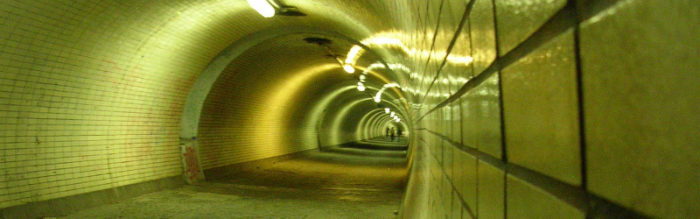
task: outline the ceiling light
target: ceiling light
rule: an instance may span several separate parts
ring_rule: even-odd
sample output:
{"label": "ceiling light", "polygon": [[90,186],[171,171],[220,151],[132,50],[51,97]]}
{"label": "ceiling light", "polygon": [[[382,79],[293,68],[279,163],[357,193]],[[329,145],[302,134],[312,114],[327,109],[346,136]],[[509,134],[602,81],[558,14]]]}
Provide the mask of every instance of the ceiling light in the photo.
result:
{"label": "ceiling light", "polygon": [[386,108],[385,109],[385,113],[388,113],[386,114],[390,113],[390,109],[388,107]]}
{"label": "ceiling light", "polygon": [[365,86],[360,84],[360,85],[357,86],[357,89],[360,91],[365,91],[366,87]]}
{"label": "ceiling light", "polygon": [[355,68],[351,65],[350,64],[346,64],[342,66],[344,67],[343,68],[346,72],[351,74],[355,72]]}
{"label": "ceiling light", "polygon": [[274,16],[276,12],[276,9],[266,0],[247,0],[248,4],[255,10],[265,18],[269,18]]}
{"label": "ceiling light", "polygon": [[359,57],[360,56],[361,56],[363,51],[362,47],[358,46],[359,45],[354,45],[349,51],[346,57],[345,63],[352,64],[356,62]]}
{"label": "ceiling light", "polygon": [[377,92],[378,93],[374,96],[374,100],[377,104],[378,103],[381,101],[381,96],[384,90],[388,88],[401,87],[396,83],[392,83],[394,82],[386,84]]}

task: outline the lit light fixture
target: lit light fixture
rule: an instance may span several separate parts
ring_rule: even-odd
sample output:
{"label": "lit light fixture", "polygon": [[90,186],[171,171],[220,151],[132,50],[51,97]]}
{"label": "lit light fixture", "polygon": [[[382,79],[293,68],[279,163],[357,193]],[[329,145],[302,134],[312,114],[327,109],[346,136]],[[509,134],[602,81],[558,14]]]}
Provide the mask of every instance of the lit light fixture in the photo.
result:
{"label": "lit light fixture", "polygon": [[[349,63],[345,63],[341,60],[339,56],[335,56],[336,61],[341,65],[344,71],[350,74],[354,73],[355,72],[355,68]],[[326,47],[328,51],[331,55],[334,55],[330,49]]]}
{"label": "lit light fixture", "polygon": [[390,112],[390,116],[393,117],[395,116],[395,112],[391,111],[393,112]]}
{"label": "lit light fixture", "polygon": [[366,88],[363,84],[362,82],[358,82],[357,89],[360,91],[364,91]]}
{"label": "lit light fixture", "polygon": [[360,46],[356,45],[354,45],[347,54],[346,59],[344,63],[350,64],[354,64],[362,54],[364,50]]}
{"label": "lit light fixture", "polygon": [[351,74],[355,72],[355,68],[351,65],[349,64],[345,64],[344,63],[343,68],[346,72]]}
{"label": "lit light fixture", "polygon": [[299,11],[296,7],[282,4],[276,0],[247,0],[250,7],[251,7],[264,17],[268,18],[272,17],[276,15],[285,16],[307,16],[304,13]]}
{"label": "lit light fixture", "polygon": [[379,103],[381,100],[381,96],[383,91],[388,88],[399,87],[400,89],[400,86],[396,83],[387,83],[389,84],[385,84],[377,93],[373,98],[376,103]]}
{"label": "lit light fixture", "polygon": [[[330,57],[331,57],[336,60],[338,64],[342,67],[344,71],[351,74],[355,72],[355,67],[354,69],[353,63],[345,62],[342,60],[340,56],[334,53],[332,49],[327,45],[331,45],[331,40],[325,38],[311,37],[306,37],[308,38],[304,38],[304,39],[307,43],[316,44],[323,48],[327,53],[329,58]],[[360,78],[361,82],[363,82],[365,78]],[[287,8],[291,8],[288,5]],[[247,0],[250,1],[255,1],[253,0]],[[261,0],[259,1],[263,1],[265,0]],[[271,1],[273,0],[269,0],[267,1]]]}
{"label": "lit light fixture", "polygon": [[359,77],[360,81],[364,82],[366,78],[365,75],[360,75]]}
{"label": "lit light fixture", "polygon": [[386,109],[385,107],[385,112],[386,114],[390,113],[390,109],[387,107]]}
{"label": "lit light fixture", "polygon": [[276,11],[275,7],[266,0],[247,0],[248,4],[255,10],[264,17],[267,18],[273,17],[275,15]]}

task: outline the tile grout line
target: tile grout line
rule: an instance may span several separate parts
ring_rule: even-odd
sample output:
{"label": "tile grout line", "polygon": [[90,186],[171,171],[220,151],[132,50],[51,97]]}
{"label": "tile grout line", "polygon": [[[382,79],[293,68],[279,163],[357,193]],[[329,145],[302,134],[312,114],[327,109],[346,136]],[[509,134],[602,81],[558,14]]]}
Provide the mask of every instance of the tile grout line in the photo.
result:
{"label": "tile grout line", "polygon": [[517,46],[504,55],[497,58],[492,64],[471,80],[466,83],[454,94],[447,99],[443,101],[420,117],[415,121],[420,121],[428,114],[439,108],[443,107],[463,95],[467,92],[484,82],[487,78],[501,69],[506,67],[529,54],[550,40],[559,36],[576,25],[574,9],[570,7],[565,7],[554,15],[544,24],[531,35]]}
{"label": "tile grout line", "polygon": [[[433,55],[432,51],[434,50],[435,45],[437,38],[437,37],[439,30],[442,17],[439,15],[442,13],[443,5],[445,1],[446,0],[442,0],[438,9],[437,23],[435,29],[433,32],[432,40],[430,49],[429,50],[430,52],[428,57],[424,65],[423,69],[427,69],[427,67],[429,64],[431,60]],[[424,100],[427,96],[427,92],[426,91],[426,95],[424,95],[422,99]],[[428,2],[428,9],[426,13],[429,13],[429,8],[430,4]],[[432,86],[432,81],[431,84]]]}
{"label": "tile grout line", "polygon": [[[584,191],[587,191],[587,170],[586,148],[585,127],[584,112],[583,75],[581,58],[580,37],[580,22],[578,14],[577,9],[573,11],[576,14],[577,24],[574,28],[574,56],[576,71],[576,78],[578,105],[579,137],[580,148],[581,182],[581,186]],[[576,8],[576,0],[570,0],[569,3],[572,7]]]}
{"label": "tile grout line", "polygon": [[510,163],[504,163],[499,159],[489,154],[477,150],[471,146],[460,144],[452,141],[443,135],[428,129],[424,129],[420,131],[428,132],[462,151],[470,154],[480,160],[490,164],[496,168],[501,169],[505,173],[524,181],[540,189],[573,207],[584,212],[588,209],[593,209],[592,212],[596,216],[610,216],[626,218],[649,218],[641,213],[612,202],[589,192],[585,191],[579,186],[572,185],[562,181],[522,166]]}
{"label": "tile grout line", "polygon": [[[501,67],[497,66],[498,81],[499,107],[499,120],[501,139],[500,137],[501,143],[500,147],[501,151],[501,159],[504,165],[508,162],[508,156],[507,156],[505,131],[504,110],[503,91],[502,80]],[[500,44],[498,38],[498,16],[496,4],[496,0],[491,0],[492,12],[493,19],[494,33],[495,60],[499,59],[500,49],[501,51]],[[508,198],[508,194],[507,190],[508,186],[507,180],[508,174],[504,170],[503,177],[503,186],[502,190],[503,194],[503,219],[507,218],[508,214],[508,207],[507,203]]]}
{"label": "tile grout line", "polygon": [[[428,93],[432,88],[435,82],[438,78],[442,70],[446,64],[448,58],[453,48],[463,29],[465,22],[469,17],[474,4],[476,0],[471,0],[467,5],[467,6],[456,31],[450,42],[446,51],[446,54],[437,70],[437,72],[430,84],[425,92],[426,93],[420,102],[421,104],[424,103]],[[431,52],[432,50],[434,48],[431,48]]]}
{"label": "tile grout line", "polygon": [[[464,201],[464,197],[458,192],[456,192],[457,190],[456,186],[454,185],[453,180],[449,177],[444,169],[444,167],[435,156],[430,156],[439,164],[440,168],[440,169],[443,174],[448,180],[451,186],[453,192],[454,190],[460,200],[461,203],[472,218],[476,218],[475,214],[468,204]],[[443,160],[442,164],[443,162],[444,164],[444,158]]]}

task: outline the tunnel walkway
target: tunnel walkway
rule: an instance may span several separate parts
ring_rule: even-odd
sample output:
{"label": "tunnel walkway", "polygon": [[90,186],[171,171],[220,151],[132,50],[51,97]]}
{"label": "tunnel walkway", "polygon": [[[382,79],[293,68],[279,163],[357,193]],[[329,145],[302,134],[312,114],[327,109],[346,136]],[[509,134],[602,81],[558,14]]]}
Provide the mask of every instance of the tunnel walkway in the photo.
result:
{"label": "tunnel walkway", "polygon": [[368,139],[335,146],[330,146],[322,148],[323,151],[339,154],[343,154],[361,156],[382,157],[405,158],[408,147],[405,137],[395,139],[395,141],[392,141],[388,138],[380,137],[378,138]]}
{"label": "tunnel walkway", "polygon": [[393,218],[400,205],[407,175],[405,154],[406,140],[387,142],[383,137],[349,144],[329,150],[312,150],[291,155],[249,162],[215,169],[207,172],[208,182],[144,195],[117,203],[89,209],[66,216],[65,218],[303,218]]}

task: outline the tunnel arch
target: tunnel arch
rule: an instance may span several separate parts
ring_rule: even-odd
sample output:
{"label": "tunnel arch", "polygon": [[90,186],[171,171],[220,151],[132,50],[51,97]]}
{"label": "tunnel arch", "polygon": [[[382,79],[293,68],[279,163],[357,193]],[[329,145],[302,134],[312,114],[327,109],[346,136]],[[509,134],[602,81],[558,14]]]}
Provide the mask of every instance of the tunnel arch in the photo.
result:
{"label": "tunnel arch", "polygon": [[[199,131],[196,127],[202,126],[200,120],[192,118],[200,118],[202,109],[210,96],[209,92],[217,81],[222,80],[220,76],[224,70],[231,67],[237,58],[260,45],[288,38],[307,36],[323,36],[342,41],[346,41],[348,45],[357,45],[358,42],[336,33],[330,33],[315,29],[315,30],[292,27],[281,30],[271,29],[243,38],[250,40],[231,45],[214,59],[195,84],[190,95],[182,117],[181,148],[183,154],[187,154],[187,148],[196,152],[209,149],[200,149],[201,141],[212,142],[208,140],[202,140],[202,136],[183,137]],[[318,133],[315,141],[311,141],[312,137],[307,133],[304,141],[306,145],[316,145],[320,147],[327,145],[341,144],[336,138],[329,138],[334,140],[328,141],[324,140],[325,134],[319,130],[318,124],[323,124],[324,119],[329,115],[324,111],[320,111],[339,96],[354,90],[355,86],[351,80],[326,88],[331,94],[319,99],[319,103],[314,103],[315,107],[311,108],[308,113],[313,119],[306,119],[305,127],[312,127]],[[367,92],[376,92],[381,89],[374,87],[392,82],[396,77],[394,72],[386,66],[381,72],[371,71],[366,71],[359,65],[359,69],[367,72]],[[403,97],[402,90],[393,88],[389,92],[385,92],[382,102],[392,105],[400,114],[404,114],[406,108],[394,104],[405,104],[405,98],[398,98],[404,101],[385,102],[389,99],[396,99],[394,95]],[[222,165],[212,166],[212,162],[207,162],[209,156],[202,157],[197,153],[197,160],[205,160],[203,164],[191,163],[183,156],[183,166],[185,170],[191,170],[193,166],[198,166],[204,169]],[[289,88],[279,90],[278,95],[269,97],[271,104],[282,101],[283,96],[295,92]],[[367,54],[360,60],[371,59],[386,64],[381,57],[368,48],[362,47],[367,50]],[[197,176],[185,171],[186,178],[192,182],[204,179],[203,171],[195,172]],[[339,64],[327,63],[323,69],[313,70],[319,73],[338,70]],[[310,76],[305,79],[294,79],[287,84],[305,83],[314,76]],[[273,145],[282,145],[282,140],[275,142],[268,142]],[[281,133],[281,131],[274,131],[270,133]],[[268,139],[280,139],[274,136]],[[222,150],[216,154],[223,154]],[[335,120],[343,118],[334,117]],[[293,87],[302,88],[297,86]]]}
{"label": "tunnel arch", "polygon": [[[319,117],[311,117],[308,121],[308,125],[320,125],[325,123],[322,121],[328,118],[325,113],[328,106],[334,104],[334,102],[344,102],[337,98],[345,92],[357,92],[354,85],[349,83],[345,85],[341,84],[337,85],[342,88],[333,89],[334,91],[326,95],[310,110],[310,114],[315,115],[319,115],[322,111],[323,115]],[[403,109],[394,103],[383,99],[381,104],[388,104],[392,106],[392,108],[399,109]],[[378,91],[378,89],[373,86],[368,86],[367,91]],[[329,143],[319,143],[320,146],[329,146]],[[333,116],[336,119],[344,119],[341,117]],[[375,105],[375,103],[370,103],[371,105]],[[404,114],[400,110],[399,113]],[[330,143],[331,146],[334,143]],[[369,96],[365,98],[370,98]]]}
{"label": "tunnel arch", "polygon": [[[379,109],[372,110],[368,112],[362,117],[361,121],[358,125],[356,136],[361,136],[360,139],[365,139],[373,137],[376,137],[377,133],[382,136],[383,134],[381,126],[391,117],[384,115],[386,114],[384,108],[377,108]],[[396,113],[402,117],[404,122],[411,118],[407,118],[405,112],[392,103],[387,101],[387,103],[391,105],[391,107],[385,106],[391,110],[393,108]],[[404,125],[405,130],[408,130],[408,126]],[[359,128],[361,127],[368,127],[366,128]],[[375,134],[369,134],[373,132]]]}
{"label": "tunnel arch", "polygon": [[374,128],[373,124],[373,120],[378,114],[379,113],[383,113],[384,109],[375,109],[366,113],[361,119],[357,126],[355,136],[356,134],[356,138],[363,139],[367,139],[372,137],[372,136],[377,134],[377,130]]}
{"label": "tunnel arch", "polygon": [[[306,26],[285,26],[265,30],[250,34],[238,40],[220,52],[211,62],[199,76],[193,85],[185,103],[181,123],[180,137],[184,139],[189,139],[196,137],[197,127],[202,106],[211,88],[223,70],[235,59],[240,55],[252,47],[268,40],[287,35],[300,34],[306,34],[326,36],[340,38],[354,43],[375,54],[373,50],[357,41],[339,33]],[[386,64],[380,57],[380,62]]]}
{"label": "tunnel arch", "polygon": [[[197,135],[202,108],[208,95],[214,84],[226,67],[242,54],[257,45],[276,38],[292,35],[315,35],[335,38],[344,40],[361,47],[370,54],[375,55],[392,77],[398,77],[380,55],[372,49],[358,41],[340,33],[307,26],[298,26],[291,26],[275,27],[249,34],[239,39],[224,49],[215,57],[211,61],[193,84],[185,102],[180,124],[180,149],[185,178],[190,183],[200,180],[204,180],[204,172],[202,168],[199,144]],[[388,82],[375,72],[371,72],[371,74]],[[402,95],[399,90],[393,89],[397,94]],[[317,143],[321,144],[320,139]]]}

